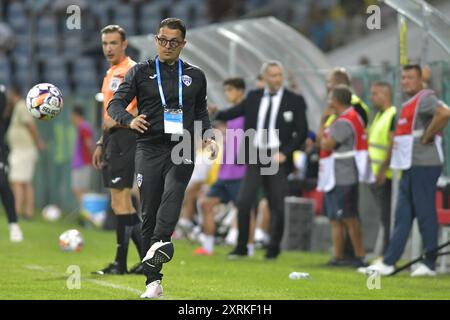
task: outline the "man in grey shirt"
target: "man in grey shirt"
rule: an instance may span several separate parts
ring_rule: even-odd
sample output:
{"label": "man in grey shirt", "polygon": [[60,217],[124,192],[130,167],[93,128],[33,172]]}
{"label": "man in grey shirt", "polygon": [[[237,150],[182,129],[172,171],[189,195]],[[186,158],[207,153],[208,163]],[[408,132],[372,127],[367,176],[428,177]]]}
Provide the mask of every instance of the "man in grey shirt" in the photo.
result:
{"label": "man in grey shirt", "polygon": [[[391,167],[395,162],[397,166],[403,168],[395,216],[395,225],[392,237],[383,259],[361,272],[377,272],[382,275],[389,275],[395,270],[394,266],[403,253],[412,225],[414,218],[417,218],[423,242],[423,248],[425,256],[424,263],[419,265],[410,276],[435,276],[436,251],[438,236],[438,225],[435,198],[437,188],[436,184],[442,169],[441,148],[439,134],[447,124],[450,118],[450,110],[445,104],[437,99],[433,92],[424,90],[420,66],[414,65],[403,66],[401,83],[403,91],[410,98],[404,105],[401,114],[397,123],[396,136],[405,137],[405,132],[413,136],[411,159],[405,159],[405,153],[401,156],[399,151],[396,156],[395,149],[392,156]],[[408,142],[398,140],[399,148],[408,149]]]}
{"label": "man in grey shirt", "polygon": [[[420,139],[414,139],[412,163],[413,166],[441,166],[442,163],[435,143],[422,144]],[[422,96],[419,102],[418,107],[414,130],[420,130],[424,132],[427,127],[429,126],[438,107],[444,104],[433,94]]]}
{"label": "man in grey shirt", "polygon": [[[340,85],[331,90],[330,97],[330,104],[338,118],[335,121],[330,127],[328,135],[321,132],[319,136],[321,137],[321,150],[327,152],[333,152],[334,164],[334,172],[335,184],[334,188],[324,194],[324,209],[331,222],[334,253],[334,257],[329,265],[335,266],[346,265],[344,258],[345,230],[347,229],[356,257],[352,265],[359,267],[366,265],[364,260],[365,252],[362,237],[362,229],[358,216],[358,171],[356,166],[354,154],[352,155],[355,145],[355,132],[350,123],[341,119],[340,116],[349,112],[353,112],[359,117],[351,105],[351,98],[352,94],[350,90],[347,86]],[[321,126],[322,130],[325,126]]]}
{"label": "man in grey shirt", "polygon": [[[349,123],[344,121],[336,121],[330,128],[330,136],[337,142],[336,149],[333,151],[339,153],[351,151],[354,149],[354,139],[355,139],[353,130]],[[336,159],[335,164],[335,173],[336,185],[341,185],[345,186],[357,184],[358,182],[358,174],[354,158],[345,158],[343,159]]]}

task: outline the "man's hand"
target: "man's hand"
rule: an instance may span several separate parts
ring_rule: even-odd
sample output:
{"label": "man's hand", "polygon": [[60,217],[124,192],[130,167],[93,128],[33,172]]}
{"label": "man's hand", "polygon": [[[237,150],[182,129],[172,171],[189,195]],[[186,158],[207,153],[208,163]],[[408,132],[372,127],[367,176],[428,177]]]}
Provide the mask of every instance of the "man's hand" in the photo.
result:
{"label": "man's hand", "polygon": [[98,145],[95,150],[92,158],[92,162],[93,166],[95,169],[100,170],[103,168],[104,164],[104,163],[101,158],[102,154],[102,148],[101,144],[100,146]]}
{"label": "man's hand", "polygon": [[146,116],[147,115],[140,114],[142,115],[139,115],[132,120],[129,126],[130,128],[139,132],[140,133],[144,133],[148,128],[148,127],[150,124],[145,120]]}
{"label": "man's hand", "polygon": [[210,153],[210,154],[208,158],[210,160],[214,160],[217,158],[218,152],[218,146],[215,140],[211,139],[209,139],[205,141],[205,145],[206,151]]}
{"label": "man's hand", "polygon": [[39,139],[37,143],[37,148],[39,152],[40,152],[44,151],[47,147],[46,143],[41,139]]}
{"label": "man's hand", "polygon": [[330,116],[335,115],[335,110],[329,105],[328,104],[322,114],[321,118],[321,122],[324,123],[327,121]]}
{"label": "man's hand", "polygon": [[110,129],[117,125],[117,122],[111,118],[110,117],[106,117],[103,122],[103,128],[105,131],[109,131],[109,129]]}
{"label": "man's hand", "polygon": [[208,104],[207,108],[209,115],[211,115],[215,114],[218,110],[218,106],[214,104]]}
{"label": "man's hand", "polygon": [[424,134],[420,139],[421,144],[426,145],[431,143],[434,142],[434,137],[430,138],[432,139],[429,138]]}
{"label": "man's hand", "polygon": [[377,186],[381,186],[385,184],[386,178],[386,174],[387,168],[385,168],[381,167],[377,175],[376,180],[376,184]]}
{"label": "man's hand", "polygon": [[278,152],[273,156],[273,160],[277,163],[281,164],[285,162],[287,158],[286,155],[285,156],[282,152]]}

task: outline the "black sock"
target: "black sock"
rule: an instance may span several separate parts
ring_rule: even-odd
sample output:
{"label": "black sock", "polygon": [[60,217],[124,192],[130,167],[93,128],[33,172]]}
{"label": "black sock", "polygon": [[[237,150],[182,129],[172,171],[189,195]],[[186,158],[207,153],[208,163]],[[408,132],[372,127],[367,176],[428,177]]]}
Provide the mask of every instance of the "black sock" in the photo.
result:
{"label": "black sock", "polygon": [[118,264],[121,270],[126,271],[127,269],[127,262],[128,240],[126,236],[126,228],[128,217],[128,215],[117,215],[116,237],[117,241],[116,257],[115,260]]}
{"label": "black sock", "polygon": [[17,223],[18,219],[17,218],[17,214],[15,208],[15,203],[14,196],[11,189],[8,184],[5,184],[1,189],[1,197],[7,216],[8,221],[10,224],[13,223]]}
{"label": "black sock", "polygon": [[137,213],[133,213],[129,215],[128,216],[127,224],[126,228],[126,232],[127,236],[131,238],[135,245],[141,260],[142,260],[145,255],[143,257],[142,248],[142,244],[141,225],[141,221]]}

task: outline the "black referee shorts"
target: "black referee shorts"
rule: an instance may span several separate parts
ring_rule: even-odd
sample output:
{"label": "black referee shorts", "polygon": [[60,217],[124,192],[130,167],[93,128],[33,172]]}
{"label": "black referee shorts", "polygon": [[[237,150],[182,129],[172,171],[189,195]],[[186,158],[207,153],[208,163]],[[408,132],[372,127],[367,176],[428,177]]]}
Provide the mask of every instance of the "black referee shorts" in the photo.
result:
{"label": "black referee shorts", "polygon": [[134,179],[134,171],[135,167],[134,162],[136,147],[136,135],[132,130],[124,128],[113,128],[109,133],[104,136],[104,146],[103,159],[106,164],[102,171],[104,186],[108,188],[122,189],[127,188],[132,188]]}

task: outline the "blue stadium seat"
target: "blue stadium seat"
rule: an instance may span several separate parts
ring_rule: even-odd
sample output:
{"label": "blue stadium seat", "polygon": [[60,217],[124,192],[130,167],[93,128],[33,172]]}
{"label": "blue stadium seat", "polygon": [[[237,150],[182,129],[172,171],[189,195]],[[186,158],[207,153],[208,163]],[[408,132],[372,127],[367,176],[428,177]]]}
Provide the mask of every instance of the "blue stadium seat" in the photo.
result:
{"label": "blue stadium seat", "polygon": [[[21,88],[26,91],[32,86],[37,83],[42,81],[39,76],[36,63],[31,64],[26,56],[14,56],[13,59],[15,67],[15,71],[14,78],[15,82],[24,87]],[[31,79],[29,78],[31,73]],[[28,82],[31,80],[31,83]]]}
{"label": "blue stadium seat", "polygon": [[12,50],[13,56],[23,56],[28,57],[28,53],[29,54],[31,49],[29,40],[29,36],[21,36],[17,35],[15,38],[15,45]]}
{"label": "blue stadium seat", "polygon": [[147,34],[151,33],[154,34],[157,29],[158,25],[162,18],[161,13],[162,10],[166,5],[164,1],[155,1],[148,4],[144,4],[141,8],[139,14],[139,20],[141,31],[142,33]]}
{"label": "blue stadium seat", "polygon": [[72,76],[75,86],[75,90],[80,93],[91,93],[99,91],[99,81],[97,73],[96,64],[95,59],[88,57],[81,57],[73,61]]}
{"label": "blue stadium seat", "polygon": [[174,4],[176,5],[171,6],[171,16],[181,19],[187,23],[185,24],[192,24],[192,22],[190,21],[188,21],[188,9],[190,6],[190,4],[184,1],[179,1],[181,2]]}
{"label": "blue stadium seat", "polygon": [[70,85],[70,78],[68,73],[66,60],[57,56],[53,58],[45,60],[43,66],[43,72],[41,81],[51,83],[55,85],[63,91],[63,95],[66,90]]}
{"label": "blue stadium seat", "polygon": [[9,60],[5,55],[1,54],[0,55],[0,84],[4,84],[7,85],[10,83],[11,79],[11,64]]}
{"label": "blue stadium seat", "polygon": [[113,7],[113,23],[122,26],[127,32],[127,34],[132,35],[136,34],[135,20],[134,7],[130,5],[122,4],[121,5]]}
{"label": "blue stadium seat", "polygon": [[37,36],[39,40],[43,39],[47,39],[55,41],[57,36],[58,36],[57,18],[55,16],[48,14],[44,15],[40,15],[37,20]]}
{"label": "blue stadium seat", "polygon": [[15,32],[19,34],[23,34],[27,32],[28,21],[24,6],[22,2],[20,2],[16,1],[9,4],[7,8],[6,15],[6,19]]}
{"label": "blue stadium seat", "polygon": [[82,34],[77,34],[75,33],[71,36],[67,36],[61,44],[62,44],[62,48],[63,56],[66,58],[75,58],[79,56],[81,51],[83,47],[83,39],[81,35]]}
{"label": "blue stadium seat", "polygon": [[100,28],[101,28],[109,24],[110,24],[110,19],[109,14],[110,10],[110,6],[107,2],[101,1],[94,1],[89,3],[92,14],[97,17],[99,24]]}

